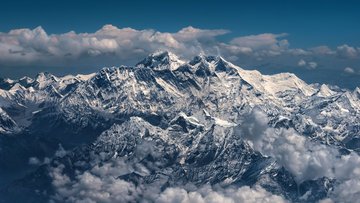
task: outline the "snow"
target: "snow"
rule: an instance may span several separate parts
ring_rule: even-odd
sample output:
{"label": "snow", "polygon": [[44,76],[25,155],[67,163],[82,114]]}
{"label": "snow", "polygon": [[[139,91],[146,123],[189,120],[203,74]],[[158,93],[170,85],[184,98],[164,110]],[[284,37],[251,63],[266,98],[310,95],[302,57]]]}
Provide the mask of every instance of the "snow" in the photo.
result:
{"label": "snow", "polygon": [[315,93],[316,90],[297,77],[293,74],[289,73],[283,73],[272,75],[262,75],[259,71],[253,70],[245,70],[239,69],[239,73],[243,79],[249,83],[257,89],[263,92],[265,92],[275,96],[279,92],[283,92],[289,90],[300,90],[306,96],[310,96]]}
{"label": "snow", "polygon": [[329,97],[335,94],[335,92],[331,90],[330,90],[328,86],[324,84],[322,84],[318,93],[317,94],[318,96],[325,97]]}
{"label": "snow", "polygon": [[42,109],[34,111],[33,110],[32,114],[36,114],[42,111]]}
{"label": "snow", "polygon": [[35,81],[31,78],[26,76],[23,77],[18,80],[20,81],[24,81],[29,84]]}
{"label": "snow", "polygon": [[218,125],[226,128],[231,127],[237,126],[235,125],[237,124],[230,122],[229,122],[225,120],[223,120],[219,118],[213,117],[214,120],[216,125]]}
{"label": "snow", "polygon": [[6,81],[4,82],[11,84],[15,82],[14,80],[7,78],[3,80]]}
{"label": "snow", "polygon": [[146,59],[137,65],[137,67],[144,67],[145,64],[151,64],[148,66],[154,70],[159,71],[167,69],[174,71],[180,66],[185,63],[184,61],[179,59],[179,57],[172,53],[168,51],[160,51],[149,55]]}
{"label": "snow", "polygon": [[165,91],[169,92],[169,93],[174,95],[175,96],[179,97],[183,97],[184,95],[178,91],[175,87],[164,81],[162,78],[156,77],[155,79],[158,84],[165,89]]}
{"label": "snow", "polygon": [[182,117],[190,123],[196,126],[202,126],[204,125],[200,123],[198,119],[192,116],[187,116],[184,112],[180,112],[179,115],[180,116]]}
{"label": "snow", "polygon": [[97,73],[92,73],[90,74],[77,74],[76,77],[81,80],[83,81],[87,81],[94,77],[96,74]]}
{"label": "snow", "polygon": [[25,88],[18,83],[17,83],[8,91],[11,93],[15,93],[15,92],[24,90],[27,88]]}

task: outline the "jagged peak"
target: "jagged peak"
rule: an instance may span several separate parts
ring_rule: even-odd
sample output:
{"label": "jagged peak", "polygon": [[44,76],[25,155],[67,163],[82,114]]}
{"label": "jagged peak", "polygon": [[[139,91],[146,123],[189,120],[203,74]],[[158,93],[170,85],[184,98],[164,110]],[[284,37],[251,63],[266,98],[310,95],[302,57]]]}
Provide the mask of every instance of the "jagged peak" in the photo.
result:
{"label": "jagged peak", "polygon": [[154,70],[159,70],[159,71],[168,69],[169,70],[175,70],[180,66],[185,63],[184,61],[180,60],[178,56],[168,51],[159,51],[154,53],[153,53],[148,56],[143,60],[137,64],[136,63],[136,67],[148,67],[153,69]]}
{"label": "jagged peak", "polygon": [[50,73],[46,72],[40,72],[40,74],[39,72],[35,78],[35,81],[39,82],[44,81],[52,80],[54,81],[58,81],[59,79],[55,76]]}
{"label": "jagged peak", "polygon": [[19,90],[25,90],[27,89],[20,84],[19,83],[15,83],[10,89],[9,92],[15,92]]}
{"label": "jagged peak", "polygon": [[20,78],[18,81],[22,84],[26,86],[34,82],[34,79],[31,78],[27,76],[23,76],[25,77]]}
{"label": "jagged peak", "polygon": [[82,81],[86,81],[91,79],[92,78],[97,74],[95,73],[91,73],[89,74],[77,74],[75,77]]}
{"label": "jagged peak", "polygon": [[320,88],[317,94],[317,95],[323,97],[328,97],[333,95],[337,92],[332,91],[327,85],[323,84],[320,86]]}
{"label": "jagged peak", "polygon": [[360,93],[360,88],[358,87],[356,87],[354,91],[354,92],[359,93]]}
{"label": "jagged peak", "polygon": [[191,60],[190,59],[189,64],[195,66],[193,65],[200,64],[205,64],[213,62],[216,60],[216,56],[209,56],[205,55],[202,53],[196,56]]}
{"label": "jagged peak", "polygon": [[156,52],[155,52],[151,54],[148,55],[151,57],[169,57],[173,58],[178,59],[179,57],[173,53],[169,51],[158,51]]}
{"label": "jagged peak", "polygon": [[358,98],[360,99],[360,88],[358,87],[356,87],[354,91],[354,93],[357,97]]}
{"label": "jagged peak", "polygon": [[191,60],[190,60],[188,64],[198,71],[205,71],[209,73],[220,72],[225,72],[233,74],[238,72],[238,70],[242,70],[241,68],[224,59],[223,57],[219,56],[207,56],[203,54],[199,54],[201,55],[196,56]]}
{"label": "jagged peak", "polygon": [[9,78],[4,78],[3,81],[10,84],[14,83],[15,81]]}
{"label": "jagged peak", "polygon": [[42,89],[47,87],[47,86],[53,82],[57,82],[60,80],[57,77],[47,72],[41,72],[35,77],[34,81],[35,83],[35,87],[39,88],[37,89]]}

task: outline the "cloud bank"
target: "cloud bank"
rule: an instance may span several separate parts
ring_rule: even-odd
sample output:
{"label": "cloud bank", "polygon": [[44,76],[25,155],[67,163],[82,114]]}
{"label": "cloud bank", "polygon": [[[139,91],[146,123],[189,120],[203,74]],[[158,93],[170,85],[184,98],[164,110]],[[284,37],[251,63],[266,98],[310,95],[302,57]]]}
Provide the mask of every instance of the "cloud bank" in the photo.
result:
{"label": "cloud bank", "polygon": [[116,159],[113,164],[106,164],[102,166],[97,165],[92,169],[81,174],[76,175],[75,179],[71,180],[68,176],[63,173],[65,166],[60,165],[51,169],[50,175],[53,179],[52,183],[55,189],[56,193],[52,198],[53,201],[68,202],[99,202],[103,203],[112,202],[148,202],[171,203],[185,203],[189,202],[196,203],[216,203],[220,202],[227,203],[244,203],[271,202],[284,203],[288,201],[277,195],[274,195],[268,192],[260,186],[255,186],[252,188],[248,186],[244,186],[239,188],[232,188],[215,190],[210,185],[206,185],[200,188],[193,187],[192,189],[177,187],[170,187],[161,192],[161,184],[145,185],[146,184],[135,185],[134,183],[119,179],[118,176],[122,174],[128,172],[128,166],[120,159]]}
{"label": "cloud bank", "polygon": [[240,36],[235,36],[229,30],[219,29],[201,29],[188,26],[176,32],[162,32],[151,29],[138,30],[131,28],[121,28],[111,25],[106,25],[92,33],[78,33],[74,31],[58,34],[49,34],[40,26],[33,29],[16,29],[0,33],[0,74],[4,77],[19,78],[25,75],[34,75],[41,71],[49,71],[53,73],[62,75],[89,72],[93,72],[105,66],[133,65],[141,60],[151,53],[164,50],[171,51],[184,60],[188,60],[201,53],[207,55],[221,55],[226,59],[246,69],[257,69],[266,74],[285,72],[293,72],[306,81],[312,83],[322,83],[333,84],[352,89],[360,85],[354,74],[347,68],[344,72],[344,67],[352,67],[354,73],[360,73],[360,48],[345,44],[331,48],[325,45],[307,48],[292,47],[288,39],[289,33],[262,33],[254,35]]}
{"label": "cloud bank", "polygon": [[[85,169],[87,170],[75,171],[75,175],[68,174],[69,170],[63,163],[56,162],[56,164],[49,167],[49,173],[55,193],[51,198],[51,202],[97,202],[101,203],[120,202],[148,202],[171,203],[185,203],[189,202],[196,203],[203,203],[207,202],[212,203],[222,202],[227,203],[244,203],[271,202],[284,203],[288,201],[282,197],[271,193],[259,186],[253,186],[231,187],[225,188],[207,185],[207,184],[197,187],[190,183],[182,185],[167,187],[169,176],[159,174],[153,182],[149,183],[141,180],[133,182],[128,181],[121,177],[131,174],[137,174],[137,176],[148,176],[152,173],[140,162],[151,153],[153,157],[158,157],[155,149],[151,142],[144,142],[137,146],[134,151],[135,155],[133,160],[127,156],[119,157],[110,153],[102,152],[98,154],[93,153],[91,157],[91,161],[87,163],[80,161],[73,163],[77,166],[86,166],[91,165]],[[57,153],[63,155],[64,150],[60,145]]]}
{"label": "cloud bank", "polygon": [[135,56],[142,56],[160,50],[169,50],[185,58],[193,56],[202,52],[206,54],[220,54],[232,59],[244,56],[250,56],[257,60],[263,60],[267,57],[272,57],[281,55],[309,57],[331,56],[340,58],[353,59],[359,58],[360,48],[350,46],[345,44],[338,46],[334,51],[326,46],[321,46],[308,49],[294,48],[290,48],[290,42],[285,38],[289,35],[285,33],[278,34],[266,33],[256,35],[242,36],[235,37],[228,41],[221,41],[216,37],[227,34],[231,31],[220,29],[214,29],[210,30],[191,27],[186,27],[174,33],[162,32],[150,29],[142,30],[138,30],[130,28],[121,28],[111,25],[106,25],[94,33],[77,33],[73,31],[61,34],[49,34],[40,26],[33,29],[19,29],[11,30],[6,33],[0,33],[0,63],[13,65],[33,63],[59,63],[63,60],[82,60],[88,57],[101,56],[112,56],[125,61],[130,59]]}

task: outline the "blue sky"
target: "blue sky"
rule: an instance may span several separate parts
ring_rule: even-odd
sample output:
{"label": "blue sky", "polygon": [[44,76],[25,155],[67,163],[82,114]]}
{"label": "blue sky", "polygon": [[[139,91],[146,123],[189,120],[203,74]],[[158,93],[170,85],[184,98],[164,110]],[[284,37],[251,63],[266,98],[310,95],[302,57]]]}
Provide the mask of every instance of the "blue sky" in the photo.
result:
{"label": "blue sky", "polygon": [[[336,1],[332,0],[302,1],[267,0],[231,1],[226,0],[218,1],[126,1],[39,1],[3,1],[0,10],[0,40],[3,51],[11,53],[8,58],[0,59],[0,76],[7,77],[18,77],[25,74],[32,75],[36,72],[46,70],[61,74],[76,72],[93,71],[100,67],[123,64],[129,65],[155,49],[168,49],[182,56],[181,49],[167,46],[163,39],[157,39],[156,43],[150,40],[145,48],[134,42],[138,38],[131,35],[133,49],[125,51],[136,55],[125,57],[121,50],[127,44],[121,44],[117,38],[117,49],[109,49],[89,47],[83,52],[77,54],[64,52],[73,49],[63,47],[64,43],[50,46],[48,41],[30,39],[31,43],[16,38],[22,44],[15,47],[10,42],[11,30],[26,28],[32,31],[40,25],[46,36],[59,35],[73,31],[77,34],[82,33],[94,33],[109,24],[119,29],[128,27],[138,31],[150,30],[164,34],[169,33],[183,46],[191,46],[195,44],[203,52],[210,54],[220,54],[244,68],[255,68],[267,73],[276,73],[282,71],[294,72],[309,82],[331,83],[342,87],[353,88],[360,85],[359,79],[360,75],[360,37],[360,4],[356,1]],[[197,36],[191,40],[175,34],[190,26],[197,29]],[[70,60],[59,57],[50,58],[59,53],[65,55],[77,55]],[[244,51],[244,47],[251,48],[252,54],[236,51],[228,51],[240,48]],[[293,50],[304,50],[303,55],[295,55]],[[83,56],[96,51],[96,57]],[[317,51],[309,51],[322,46],[321,54]],[[98,39],[105,39],[104,35],[93,35]],[[143,50],[137,55],[135,48]],[[191,56],[184,53],[184,59]],[[191,53],[196,54],[198,50],[194,49]],[[258,44],[259,40],[263,40],[263,44]],[[80,43],[76,46],[86,46]],[[234,39],[244,37],[238,41]],[[225,48],[222,43],[226,44]]]}
{"label": "blue sky", "polygon": [[217,29],[221,28],[231,30],[229,37],[233,36],[266,33],[289,33],[289,38],[294,46],[310,47],[325,44],[332,46],[336,46],[340,44],[350,44],[359,46],[360,26],[360,2],[356,1],[314,0],[289,1],[281,0],[249,0],[245,1],[227,0],[216,1],[210,0],[186,1],[167,1],[163,0],[143,1],[136,0],[128,1],[112,1],[108,0],[98,1],[87,1],[83,0],[71,1],[67,0],[61,1],[3,1],[0,10],[0,31],[26,27],[31,28],[41,25],[48,33],[61,33],[73,30],[80,32],[91,32],[97,30],[106,24],[112,24],[121,27],[131,27],[137,29],[154,29],[165,32],[175,32],[184,27],[190,26],[207,29]]}

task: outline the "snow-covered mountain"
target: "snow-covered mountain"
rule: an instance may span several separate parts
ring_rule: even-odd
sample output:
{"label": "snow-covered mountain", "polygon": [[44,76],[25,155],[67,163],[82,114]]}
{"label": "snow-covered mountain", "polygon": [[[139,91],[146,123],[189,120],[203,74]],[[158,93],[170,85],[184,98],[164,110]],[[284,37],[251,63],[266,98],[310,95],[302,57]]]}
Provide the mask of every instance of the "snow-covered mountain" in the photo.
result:
{"label": "snow-covered mountain", "polygon": [[[187,195],[197,192],[204,199],[202,187],[209,186],[214,193],[229,198],[229,188],[239,188],[242,192],[248,185],[252,193],[261,191],[261,201],[278,198],[283,201],[314,202],[327,198],[335,200],[343,195],[340,191],[352,177],[338,174],[343,170],[331,165],[331,172],[325,172],[322,155],[314,154],[315,148],[333,161],[354,160],[341,163],[349,166],[348,175],[360,168],[356,161],[360,150],[360,88],[350,91],[327,85],[307,84],[293,74],[287,73],[264,75],[254,70],[245,70],[219,57],[199,55],[187,62],[168,52],[159,52],[150,55],[133,67],[122,66],[102,69],[95,74],[58,77],[47,73],[40,73],[34,79],[25,77],[19,80],[4,79],[0,83],[0,172],[1,202],[26,201],[31,202],[64,201],[75,202],[79,200],[102,202],[137,202],[141,200],[155,202],[175,188],[184,190]],[[289,164],[293,161],[291,156],[284,160],[283,151],[266,150],[257,147],[259,142],[265,147],[264,142],[288,149],[288,139],[282,139],[290,132],[289,138],[298,139],[291,146],[296,158],[303,161],[315,157],[299,169]],[[98,181],[97,177],[103,180],[97,188],[90,187],[88,181]],[[314,176],[298,175],[306,169],[313,170]],[[357,197],[360,191],[358,186],[348,196]],[[116,184],[126,192],[113,191]],[[125,195],[128,199],[115,199]],[[155,192],[149,188],[159,188]],[[159,196],[152,196],[148,193],[154,193]]]}

